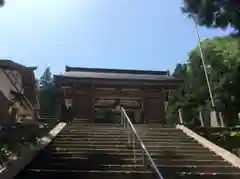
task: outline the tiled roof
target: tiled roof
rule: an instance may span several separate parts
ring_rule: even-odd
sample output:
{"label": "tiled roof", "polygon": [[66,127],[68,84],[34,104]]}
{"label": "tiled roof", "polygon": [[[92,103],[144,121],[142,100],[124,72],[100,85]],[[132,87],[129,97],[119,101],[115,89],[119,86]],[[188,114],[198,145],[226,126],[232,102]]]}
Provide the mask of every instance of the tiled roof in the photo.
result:
{"label": "tiled roof", "polygon": [[177,79],[171,76],[164,75],[148,74],[139,74],[121,73],[114,73],[98,72],[74,71],[67,71],[69,72],[65,72],[59,76],[67,77],[80,78],[100,79],[125,80],[123,79],[130,80],[149,80],[158,81],[173,80],[177,80]]}

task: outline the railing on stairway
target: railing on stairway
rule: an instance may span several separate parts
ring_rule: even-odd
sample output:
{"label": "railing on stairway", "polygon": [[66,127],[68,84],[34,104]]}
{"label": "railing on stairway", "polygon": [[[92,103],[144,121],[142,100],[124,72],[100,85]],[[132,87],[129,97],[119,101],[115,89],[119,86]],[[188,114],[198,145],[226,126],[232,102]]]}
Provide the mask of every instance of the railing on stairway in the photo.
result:
{"label": "railing on stairway", "polygon": [[156,173],[159,179],[164,179],[162,175],[158,169],[155,163],[149,153],[142,140],[138,134],[135,128],[127,114],[124,108],[122,107],[120,107],[121,113],[121,124],[123,124],[126,131],[127,131],[128,135],[128,143],[133,145],[133,161],[135,166],[136,164],[136,152],[135,150],[136,146],[136,142],[139,142],[142,152],[142,157],[143,165],[146,166],[150,165]]}

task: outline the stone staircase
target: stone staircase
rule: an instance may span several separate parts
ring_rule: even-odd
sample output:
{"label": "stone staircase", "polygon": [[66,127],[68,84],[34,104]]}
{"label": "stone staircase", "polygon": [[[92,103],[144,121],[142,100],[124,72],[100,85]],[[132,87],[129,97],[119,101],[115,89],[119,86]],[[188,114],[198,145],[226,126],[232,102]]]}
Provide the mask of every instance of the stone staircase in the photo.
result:
{"label": "stone staircase", "polygon": [[[134,149],[132,144],[128,144],[128,136],[123,127],[117,124],[99,124],[83,123],[83,121],[74,120],[72,123],[68,124],[58,136],[53,140],[51,144],[42,151],[14,178],[19,179],[49,179],[57,178],[61,179],[65,178],[72,179],[93,179],[98,178],[105,179],[112,178],[116,179],[129,178],[144,179],[157,178],[157,176],[151,168],[143,166],[142,155],[139,145],[136,144]],[[180,130],[172,126],[167,126],[163,127],[157,124],[146,124],[142,125],[135,125],[138,132],[152,157],[160,171],[163,175],[165,179],[226,179],[240,179],[240,170],[232,166],[226,162],[220,157],[211,152],[186,135]]]}
{"label": "stone staircase", "polygon": [[153,159],[157,165],[160,172],[163,174],[164,178],[171,178],[196,179],[200,178],[215,179],[221,179],[225,178],[232,179],[236,179],[240,177],[240,169],[234,167],[230,164],[223,160],[222,158],[203,146],[193,139],[189,137],[179,129],[170,126],[162,127],[155,124],[146,124],[144,125],[137,125],[136,128],[146,147],[152,156]]}

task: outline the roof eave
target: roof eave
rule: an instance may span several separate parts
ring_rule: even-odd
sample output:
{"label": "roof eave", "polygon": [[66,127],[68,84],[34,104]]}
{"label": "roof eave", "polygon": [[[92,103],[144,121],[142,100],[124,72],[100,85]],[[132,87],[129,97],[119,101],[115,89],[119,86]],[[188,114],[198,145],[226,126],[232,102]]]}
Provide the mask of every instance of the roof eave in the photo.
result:
{"label": "roof eave", "polygon": [[93,68],[79,67],[75,67],[65,66],[65,72],[93,72],[110,73],[122,73],[139,74],[146,74],[163,75],[167,75],[167,76],[169,75],[169,71],[161,71],[145,70],[141,70],[125,69],[116,69],[100,68]]}
{"label": "roof eave", "polygon": [[154,84],[169,83],[173,83],[177,85],[178,86],[183,83],[183,80],[179,79],[160,80],[150,80],[132,79],[112,79],[94,78],[72,77],[61,75],[54,75],[54,80],[58,82],[62,80],[63,81],[68,81],[66,80],[73,81],[85,81],[83,82],[90,81],[88,82],[99,81],[103,82],[105,81],[114,83],[117,82],[123,82],[121,81],[128,82],[133,82],[145,84],[144,83]]}

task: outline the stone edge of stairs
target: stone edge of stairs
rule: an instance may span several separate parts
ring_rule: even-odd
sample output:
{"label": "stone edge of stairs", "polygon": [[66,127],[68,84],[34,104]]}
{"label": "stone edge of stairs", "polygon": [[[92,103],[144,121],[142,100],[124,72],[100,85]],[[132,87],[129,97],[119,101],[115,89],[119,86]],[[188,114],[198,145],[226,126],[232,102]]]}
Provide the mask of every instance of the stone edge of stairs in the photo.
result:
{"label": "stone edge of stairs", "polygon": [[36,146],[36,147],[32,149],[28,148],[23,148],[20,153],[20,158],[16,160],[10,161],[7,167],[0,169],[0,179],[10,179],[14,177],[37,155],[40,151],[41,150],[51,142],[54,137],[66,126],[66,123],[62,122],[60,122],[45,136],[41,138],[39,142]]}
{"label": "stone edge of stairs", "polygon": [[203,137],[186,127],[187,126],[182,125],[178,125],[175,127],[181,130],[188,136],[192,138],[198,142],[199,144],[213,152],[222,158],[226,161],[231,164],[235,167],[239,168],[240,170],[240,158],[235,155],[227,150],[215,144]]}

